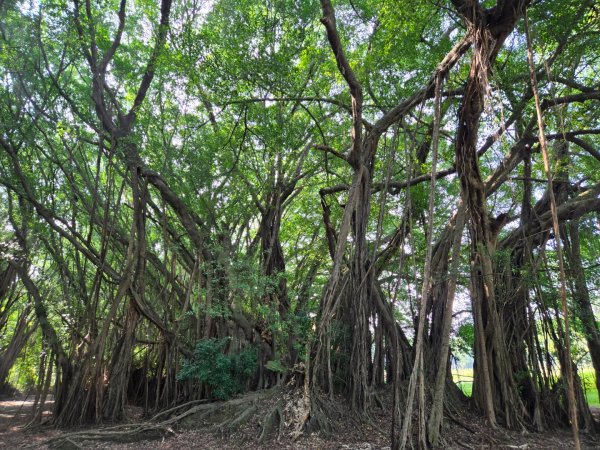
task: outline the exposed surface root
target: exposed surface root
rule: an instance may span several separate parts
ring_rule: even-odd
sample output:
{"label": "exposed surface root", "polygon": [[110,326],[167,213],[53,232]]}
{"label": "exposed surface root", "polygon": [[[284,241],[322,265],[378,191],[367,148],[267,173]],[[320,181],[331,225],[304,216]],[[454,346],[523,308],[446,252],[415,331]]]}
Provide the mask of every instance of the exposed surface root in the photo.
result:
{"label": "exposed surface root", "polygon": [[[255,392],[224,402],[207,403],[204,401],[190,402],[159,413],[147,422],[79,431],[62,434],[45,442],[52,448],[79,447],[79,443],[85,441],[96,441],[129,442],[141,438],[158,438],[176,434],[178,430],[207,428],[211,431],[226,436],[255,421],[257,416],[261,415],[259,442],[265,442],[279,424],[279,435],[281,435],[285,424],[283,411],[281,389]],[[275,397],[279,397],[273,407],[269,408],[267,414],[260,414]]]}
{"label": "exposed surface root", "polygon": [[261,422],[261,432],[259,436],[258,442],[263,443],[267,441],[269,437],[273,435],[277,426],[278,428],[277,440],[279,440],[282,434],[285,424],[284,415],[283,411],[281,407],[281,402],[278,402],[271,410],[268,414],[266,414]]}
{"label": "exposed surface root", "polygon": [[[183,424],[192,417],[199,421],[209,417],[218,417],[225,403],[228,408],[236,408],[245,409],[240,414],[236,415],[230,420],[223,421],[220,425],[221,429],[230,428],[235,424],[240,425],[244,418],[244,414],[249,415],[247,403],[253,403],[256,393],[226,402],[197,404],[190,408],[190,403],[176,407],[158,414],[147,422],[135,424],[127,424],[104,428],[73,432],[55,437],[46,442],[51,448],[62,448],[68,444],[75,445],[79,442],[89,440],[125,442],[138,439],[139,435],[160,437],[175,433],[174,428],[179,425]],[[189,408],[181,412],[175,414],[186,406]],[[169,417],[161,421],[157,421],[157,418]]]}
{"label": "exposed surface root", "polygon": [[45,442],[52,448],[77,447],[84,441],[129,442],[143,438],[164,438],[182,431],[201,429],[225,438],[237,433],[243,434],[246,438],[251,435],[257,443],[265,443],[271,440],[283,440],[294,441],[307,434],[316,433],[324,437],[331,436],[337,429],[336,423],[353,422],[351,414],[344,414],[338,405],[340,398],[333,401],[319,394],[307,396],[304,390],[292,388],[276,388],[271,390],[254,392],[228,401],[211,403],[201,402],[192,402],[161,412],[146,422],[72,432],[57,436]]}
{"label": "exposed surface root", "polygon": [[[272,390],[255,392],[224,402],[207,403],[193,402],[159,413],[148,422],[72,432],[58,435],[44,442],[52,447],[73,449],[84,448],[138,449],[225,448],[271,449],[276,448],[369,449],[389,447],[390,414],[392,402],[391,388],[377,392],[381,405],[374,405],[368,417],[357,417],[342,398],[313,393],[307,397],[303,389],[277,388]],[[541,434],[519,432],[501,429],[492,430],[479,413],[469,410],[466,404],[459,411],[446,412],[442,434],[442,448],[533,448],[550,449],[569,448],[571,443],[568,430],[558,430]],[[596,448],[592,442],[598,442],[598,435],[584,436],[584,448]]]}

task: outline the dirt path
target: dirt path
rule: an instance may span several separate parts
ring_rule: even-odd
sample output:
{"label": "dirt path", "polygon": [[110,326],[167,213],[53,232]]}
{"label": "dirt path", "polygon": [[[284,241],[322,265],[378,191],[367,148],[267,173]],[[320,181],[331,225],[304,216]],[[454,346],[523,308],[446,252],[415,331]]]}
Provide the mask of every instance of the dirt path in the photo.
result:
{"label": "dirt path", "polygon": [[[0,449],[9,449],[38,447],[48,438],[56,434],[55,430],[42,426],[32,430],[28,430],[24,429],[31,419],[31,414],[34,400],[33,396],[20,396],[15,398],[5,399],[0,399]],[[52,407],[53,401],[51,400],[46,402],[46,409],[44,413],[44,419],[49,415]]]}

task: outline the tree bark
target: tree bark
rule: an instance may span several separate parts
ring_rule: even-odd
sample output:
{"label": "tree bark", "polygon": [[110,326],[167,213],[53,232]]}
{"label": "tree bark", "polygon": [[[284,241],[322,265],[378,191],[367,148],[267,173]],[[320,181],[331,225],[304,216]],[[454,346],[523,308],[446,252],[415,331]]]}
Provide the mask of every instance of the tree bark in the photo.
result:
{"label": "tree bark", "polygon": [[465,21],[474,46],[470,71],[459,112],[456,142],[456,167],[469,215],[469,226],[472,250],[471,271],[471,292],[475,329],[475,375],[473,387],[473,397],[477,405],[484,413],[491,426],[496,426],[498,414],[502,414],[505,424],[509,427],[517,425],[523,410],[509,364],[510,358],[507,351],[494,291],[493,270],[494,239],[490,225],[486,202],[485,186],[482,179],[478,161],[477,142],[479,125],[489,87],[488,79],[492,65],[505,39],[512,31],[528,3],[520,0],[499,2],[493,9],[484,11],[478,2],[470,0],[453,0],[454,5]]}
{"label": "tree bark", "polygon": [[569,222],[567,226],[568,234],[568,239],[563,239],[568,265],[569,278],[573,281],[572,295],[576,306],[576,316],[582,324],[590,356],[596,377],[596,388],[600,393],[600,330],[591,304],[589,291],[586,280],[586,272],[582,263],[579,233],[579,220],[574,220]]}

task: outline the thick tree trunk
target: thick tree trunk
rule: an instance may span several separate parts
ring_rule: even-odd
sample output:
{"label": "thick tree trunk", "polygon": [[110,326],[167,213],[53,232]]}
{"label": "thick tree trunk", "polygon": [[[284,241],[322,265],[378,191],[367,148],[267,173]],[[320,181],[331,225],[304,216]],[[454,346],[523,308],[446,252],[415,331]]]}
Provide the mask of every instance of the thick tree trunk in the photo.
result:
{"label": "thick tree trunk", "polygon": [[[335,14],[330,1],[321,0],[323,16],[321,21],[325,27],[328,39],[339,69],[347,83],[352,99],[352,128],[350,152],[346,160],[353,169],[353,180],[344,212],[335,251],[332,273],[323,297],[321,319],[317,333],[316,363],[313,369],[317,380],[327,380],[327,390],[333,391],[333,383],[330,365],[330,321],[338,311],[340,305],[346,304],[349,309],[340,312],[340,317],[349,317],[346,322],[349,327],[351,347],[347,389],[352,409],[360,414],[365,413],[369,404],[369,377],[371,358],[370,337],[368,320],[370,313],[369,287],[367,281],[367,250],[366,237],[371,195],[372,166],[379,135],[363,138],[362,109],[363,97],[362,88],[346,58],[337,30]],[[342,270],[347,240],[351,231],[353,238],[353,254],[349,262],[350,271],[346,286],[340,286],[343,277]],[[340,303],[340,295],[349,294],[348,302]]]}
{"label": "thick tree trunk", "polygon": [[[282,346],[286,350],[283,356],[283,364],[291,369],[297,361],[298,355],[295,336],[289,322],[290,302],[288,295],[285,274],[285,260],[280,239],[281,220],[283,212],[283,203],[291,193],[291,189],[287,189],[282,193],[278,187],[267,200],[267,208],[263,209],[261,223],[259,228],[261,248],[261,262],[263,274],[275,280],[275,290],[264,300],[276,308],[280,319],[286,327],[283,332],[288,336]],[[276,355],[280,337],[273,335],[271,341],[273,348],[272,354]]]}
{"label": "thick tree trunk", "polygon": [[353,231],[354,243],[354,250],[351,269],[350,291],[353,297],[350,307],[352,321],[350,322],[352,347],[350,361],[351,370],[349,380],[351,404],[354,410],[361,412],[366,411],[369,405],[369,374],[371,362],[371,342],[368,319],[371,311],[371,305],[367,269],[367,245],[366,240],[367,226],[370,209],[370,189],[371,181],[370,172],[365,166],[357,191],[356,208],[353,215],[354,223]]}
{"label": "thick tree trunk", "polygon": [[[539,389],[543,388],[542,376],[537,361],[540,355],[535,345],[536,331],[535,320],[530,311],[530,301],[529,294],[531,287],[529,280],[532,270],[530,261],[533,250],[530,239],[525,235],[521,244],[513,250],[508,258],[498,263],[497,275],[495,279],[499,300],[503,305],[503,324],[510,354],[513,356],[512,361],[513,372],[521,374],[518,384],[522,394],[521,397],[529,414],[533,426],[540,430],[549,425],[551,421],[542,409],[540,393]],[[521,214],[520,221],[521,225],[528,224],[532,217],[531,197],[532,193],[531,172],[531,154],[527,153],[524,159],[523,199],[521,205]]]}
{"label": "thick tree trunk", "polygon": [[431,410],[428,427],[428,441],[434,446],[438,445],[440,436],[440,429],[443,417],[444,389],[447,381],[448,363],[450,356],[450,337],[455,290],[457,282],[460,254],[461,241],[465,222],[465,205],[461,200],[456,214],[452,243],[452,257],[449,278],[447,285],[446,297],[437,299],[443,306],[440,331],[434,335],[439,344],[432,347],[434,357],[430,364],[435,367],[434,385]]}
{"label": "thick tree trunk", "polygon": [[591,304],[589,292],[586,281],[585,271],[582,263],[579,234],[579,224],[578,220],[573,220],[567,226],[569,239],[564,239],[566,258],[567,256],[569,278],[573,281],[573,299],[576,305],[576,314],[582,325],[596,377],[596,388],[600,393],[600,330]]}
{"label": "thick tree trunk", "polygon": [[[131,233],[133,252],[134,269],[132,275],[133,279],[129,288],[131,298],[126,309],[122,332],[113,350],[112,359],[108,374],[108,385],[102,405],[102,417],[111,421],[119,421],[124,418],[128,387],[131,368],[136,329],[140,318],[141,307],[145,296],[146,227],[145,223],[147,188],[146,184],[141,181],[139,176],[140,168],[131,161],[129,169],[130,173],[133,203],[132,231]],[[125,144],[132,155],[137,155],[137,151],[134,146]],[[131,276],[126,272],[125,277]]]}
{"label": "thick tree trunk", "polygon": [[475,375],[473,387],[473,398],[492,426],[496,424],[499,415],[507,427],[513,427],[519,424],[525,412],[510,367],[510,360],[495,295],[493,258],[495,246],[486,205],[485,187],[480,172],[476,147],[480,120],[489,88],[488,79],[492,65],[507,36],[511,33],[529,1],[518,0],[500,2],[493,8],[485,12],[477,1],[466,0],[452,0],[455,6],[466,22],[468,31],[473,43],[473,52],[470,71],[459,112],[459,122],[456,141],[456,166],[470,219],[469,224],[472,245],[471,278],[471,292],[475,329]]}
{"label": "thick tree trunk", "polygon": [[473,397],[492,425],[496,424],[496,411],[494,405],[493,372],[492,347],[495,343],[499,325],[496,310],[492,277],[493,273],[491,255],[492,255],[490,230],[483,183],[479,167],[476,149],[479,121],[483,110],[487,85],[487,75],[489,71],[489,55],[493,40],[487,29],[481,26],[472,31],[477,47],[473,54],[470,73],[459,114],[459,125],[457,134],[456,157],[456,166],[461,183],[461,187],[470,215],[470,230],[472,246],[471,279],[471,291],[475,330],[475,374],[473,386]]}
{"label": "thick tree trunk", "polygon": [[126,315],[121,336],[118,340],[112,355],[112,360],[109,371],[108,385],[103,404],[103,418],[113,422],[117,422],[124,419],[124,413],[127,400],[127,391],[130,373],[132,358],[132,352],[135,341],[135,332],[139,319],[139,315],[132,301],[130,302]]}
{"label": "thick tree trunk", "polygon": [[16,361],[23,348],[37,327],[37,323],[32,324],[30,314],[32,308],[28,307],[20,313],[15,326],[14,330],[12,330],[12,336],[10,342],[0,355],[0,393],[4,387],[5,387],[10,370]]}

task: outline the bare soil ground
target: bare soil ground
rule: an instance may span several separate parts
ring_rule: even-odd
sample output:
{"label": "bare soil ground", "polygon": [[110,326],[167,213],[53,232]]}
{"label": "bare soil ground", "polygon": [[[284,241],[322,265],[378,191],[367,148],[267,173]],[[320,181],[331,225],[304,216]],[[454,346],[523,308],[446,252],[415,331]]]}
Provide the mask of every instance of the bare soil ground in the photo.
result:
{"label": "bare soil ground", "polygon": [[[273,403],[273,398],[255,402],[255,413],[236,429],[224,432],[223,428],[215,427],[215,422],[191,415],[186,420],[158,430],[149,429],[129,437],[127,441],[83,440],[75,434],[82,430],[59,431],[48,425],[49,412],[45,413],[42,425],[34,428],[23,428],[30,420],[33,398],[0,399],[0,448],[13,449],[51,448],[70,449],[171,449],[175,450],[194,449],[340,449],[369,450],[389,448],[389,406],[382,397],[383,408],[376,408],[367,424],[352,419],[342,411],[338,417],[336,431],[328,436],[318,433],[306,434],[294,441],[285,432],[259,445],[260,425]],[[573,448],[571,435],[568,429],[542,433],[531,433],[489,428],[477,414],[468,412],[459,419],[445,419],[444,442],[443,449],[568,449]],[[582,433],[582,448],[589,449],[600,449],[600,435]],[[131,408],[128,412],[131,420],[137,422],[143,421],[141,408]],[[54,442],[54,447],[49,447],[48,441],[56,437],[72,437]],[[595,410],[596,417],[600,422],[600,410]],[[222,404],[217,410],[225,410],[228,405]]]}
{"label": "bare soil ground", "polygon": [[[32,397],[19,396],[12,398],[0,398],[0,448],[13,449],[29,447],[32,448],[43,446],[45,441],[50,437],[59,432],[47,426],[34,431],[35,432],[24,431],[22,428],[30,422],[34,398]],[[49,401],[46,405],[46,410],[41,422],[48,421],[53,402]]]}

